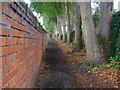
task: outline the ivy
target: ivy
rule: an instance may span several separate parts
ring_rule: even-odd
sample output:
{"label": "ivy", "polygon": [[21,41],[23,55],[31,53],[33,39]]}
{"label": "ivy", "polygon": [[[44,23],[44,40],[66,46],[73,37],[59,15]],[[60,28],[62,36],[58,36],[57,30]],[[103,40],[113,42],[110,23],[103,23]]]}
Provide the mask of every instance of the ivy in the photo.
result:
{"label": "ivy", "polygon": [[114,57],[119,59],[117,60],[120,60],[120,11],[119,11],[115,13],[112,18],[111,28],[110,37],[110,54],[109,52],[110,57]]}

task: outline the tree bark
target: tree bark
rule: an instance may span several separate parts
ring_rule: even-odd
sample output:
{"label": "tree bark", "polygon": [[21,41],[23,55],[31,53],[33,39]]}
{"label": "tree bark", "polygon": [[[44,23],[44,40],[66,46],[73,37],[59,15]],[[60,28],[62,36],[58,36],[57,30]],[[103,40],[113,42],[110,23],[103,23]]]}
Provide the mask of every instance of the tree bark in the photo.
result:
{"label": "tree bark", "polygon": [[71,32],[70,23],[70,14],[68,6],[68,2],[66,2],[65,6],[66,4],[66,9],[68,22],[67,35],[67,44],[71,43],[70,42],[70,30]]}
{"label": "tree bark", "polygon": [[73,51],[80,51],[80,48],[82,48],[82,36],[81,25],[82,25],[81,21],[80,12],[77,11],[80,11],[80,8],[78,3],[77,2],[73,2],[73,7],[75,11],[75,34],[74,47]]}
{"label": "tree bark", "polygon": [[[63,18],[63,23],[62,21],[63,25],[63,38],[62,40],[65,44],[66,40],[66,29],[65,18]],[[65,17],[64,14],[63,17]]]}
{"label": "tree bark", "polygon": [[98,35],[99,35],[99,39],[102,39],[103,41],[102,45],[103,47],[104,56],[107,62],[108,60],[108,55],[109,43],[110,39],[109,41],[110,37],[110,28],[112,16],[112,12],[113,2],[101,2],[100,5],[100,29]]}
{"label": "tree bark", "polygon": [[54,26],[55,36],[57,37],[54,37],[58,39],[58,33],[57,24],[55,24]]}
{"label": "tree bark", "polygon": [[87,53],[86,60],[88,63],[88,64],[92,65],[96,65],[101,64],[102,60],[102,56],[100,52],[100,46],[99,46],[96,34],[94,27],[93,21],[92,18],[91,7],[91,3],[89,2],[81,2],[79,3],[80,7],[80,10],[82,21],[83,28],[82,31],[85,43],[85,45]]}
{"label": "tree bark", "polygon": [[60,16],[58,16],[57,19],[57,25],[59,33],[59,40],[62,40],[62,36],[61,23]]}
{"label": "tree bark", "polygon": [[[65,44],[66,40],[66,22],[65,24],[66,17],[66,13],[63,14],[62,22],[63,24],[62,23],[63,27],[63,36],[62,40]],[[65,9],[65,2],[63,8],[64,6],[64,11]]]}

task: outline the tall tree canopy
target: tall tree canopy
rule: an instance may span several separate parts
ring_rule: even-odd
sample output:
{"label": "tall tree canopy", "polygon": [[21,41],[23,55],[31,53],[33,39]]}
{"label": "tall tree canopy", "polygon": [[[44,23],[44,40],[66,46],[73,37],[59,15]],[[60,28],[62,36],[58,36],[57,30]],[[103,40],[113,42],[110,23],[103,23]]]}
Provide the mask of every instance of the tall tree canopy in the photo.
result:
{"label": "tall tree canopy", "polygon": [[43,18],[44,22],[43,20],[43,25],[46,29],[48,32],[52,33],[54,28],[54,24],[58,23],[57,22],[57,16],[59,16],[63,14],[64,12],[63,2],[33,2],[30,4],[30,8],[37,13],[41,13],[40,14]]}
{"label": "tall tree canopy", "polygon": [[[80,3],[74,2],[75,3],[71,2],[32,2],[30,5],[31,9],[37,13],[41,13],[40,14],[43,18],[43,25],[45,28],[51,35],[56,33],[57,31],[56,35],[58,38],[64,42],[67,42],[67,44],[71,44],[71,42],[74,42],[74,50],[72,51],[80,51],[82,46],[83,47],[85,46],[87,54],[86,58],[86,62],[87,61],[92,64],[99,64],[103,61],[101,60],[107,61],[108,59],[108,54],[110,31],[110,25],[112,17],[112,12],[113,2],[93,2],[96,3],[97,7],[93,9],[95,11],[93,12],[92,13],[91,2],[78,2]],[[74,40],[71,40],[72,34],[70,34],[74,32]]]}

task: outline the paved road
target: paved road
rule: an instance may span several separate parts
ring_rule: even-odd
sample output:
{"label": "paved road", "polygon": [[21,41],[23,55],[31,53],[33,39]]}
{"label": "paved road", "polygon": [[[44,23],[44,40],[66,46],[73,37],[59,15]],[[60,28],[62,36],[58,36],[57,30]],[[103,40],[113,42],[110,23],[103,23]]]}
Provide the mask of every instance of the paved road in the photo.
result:
{"label": "paved road", "polygon": [[72,83],[73,79],[71,76],[72,70],[69,66],[67,66],[65,61],[61,53],[59,46],[56,41],[55,41],[51,39],[48,44],[48,47],[46,51],[47,55],[45,60],[43,61],[48,62],[46,63],[50,66],[46,69],[46,71],[45,75],[44,80],[40,81],[39,86],[41,88],[75,88],[74,84]]}

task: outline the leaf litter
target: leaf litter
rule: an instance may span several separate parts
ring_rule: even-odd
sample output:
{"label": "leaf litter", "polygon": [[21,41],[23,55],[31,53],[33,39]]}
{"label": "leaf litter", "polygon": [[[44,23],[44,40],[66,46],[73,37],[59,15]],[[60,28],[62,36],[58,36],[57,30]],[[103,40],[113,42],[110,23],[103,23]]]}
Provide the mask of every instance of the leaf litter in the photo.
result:
{"label": "leaf litter", "polygon": [[[70,67],[74,68],[74,70],[72,74],[73,78],[74,78],[73,82],[75,83],[78,88],[119,88],[120,86],[120,80],[119,82],[120,78],[119,73],[120,73],[119,69],[115,69],[112,67],[106,68],[101,66],[93,68],[90,67],[90,68],[83,65],[81,68],[82,63],[86,62],[85,61],[86,55],[86,51],[84,50],[79,51],[81,52],[72,52],[73,49],[65,43],[61,42],[60,40],[56,39],[56,40],[60,47],[62,52],[63,56],[67,62],[67,63]],[[38,80],[35,86],[37,88],[39,87],[39,83],[38,83],[39,81],[44,79],[45,75],[44,75],[46,71],[45,72],[45,68],[49,67],[49,65],[48,65],[43,61],[40,66],[40,71],[38,76]],[[46,58],[47,54],[46,55],[45,53],[44,58]]]}
{"label": "leaf litter", "polygon": [[67,60],[69,66],[74,67],[72,68],[76,68],[75,69],[72,75],[73,75],[74,79],[74,81],[79,88],[92,88],[90,87],[97,88],[119,88],[120,86],[120,82],[119,84],[120,77],[119,73],[120,73],[119,69],[116,69],[112,67],[107,68],[103,67],[100,65],[99,67],[91,68],[92,67],[83,69],[84,65],[83,65],[82,69],[80,66],[81,64],[79,63],[84,63],[85,61],[86,55],[86,51],[84,50],[79,51],[81,52],[72,52],[73,49],[65,43],[64,43],[57,39],[56,41],[58,42],[62,51],[63,55],[65,59],[66,60]]}

